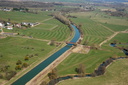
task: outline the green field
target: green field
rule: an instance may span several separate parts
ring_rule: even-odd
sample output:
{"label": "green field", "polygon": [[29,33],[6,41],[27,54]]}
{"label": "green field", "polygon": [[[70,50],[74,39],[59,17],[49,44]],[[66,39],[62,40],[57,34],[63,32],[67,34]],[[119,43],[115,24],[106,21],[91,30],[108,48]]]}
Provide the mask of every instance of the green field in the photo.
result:
{"label": "green field", "polygon": [[[4,32],[10,32],[19,33],[22,37],[22,35],[27,36],[29,36],[40,39],[52,40],[53,39],[57,41],[62,41],[68,39],[66,38],[70,36],[70,31],[68,27],[57,20],[56,19],[52,19],[52,17],[47,15],[51,13],[52,12],[39,12],[39,14],[26,13],[20,12],[6,12],[8,13],[1,11],[0,10],[0,15],[1,13],[0,19],[5,20],[7,20],[9,17],[11,20],[11,22],[21,23],[22,22],[39,22],[40,24],[34,27],[29,28],[25,29],[13,28],[15,29],[11,30],[4,29]],[[8,15],[7,17],[4,15]],[[22,14],[22,18],[21,16]]]}
{"label": "green field", "polygon": [[[54,50],[56,46],[52,46],[48,45],[48,41],[52,40],[59,41],[59,42],[66,41],[70,38],[72,37],[71,32],[68,26],[55,19],[48,15],[52,13],[53,12],[41,12],[41,10],[38,14],[28,13],[18,12],[14,11],[10,12],[6,12],[0,11],[0,19],[3,20],[8,21],[9,18],[11,23],[12,22],[18,23],[25,22],[33,22],[33,23],[37,22],[41,23],[38,25],[33,27],[21,29],[19,28],[15,28],[12,30],[8,30],[4,28],[3,27],[4,32],[18,33],[20,34],[13,37],[9,37],[2,39],[0,39],[0,66],[3,67],[6,65],[10,65],[9,69],[7,70],[15,70],[16,63],[19,59],[20,60],[29,64],[30,65],[34,63],[32,62],[43,60],[51,54],[50,52]],[[57,66],[58,72],[58,76],[65,76],[69,74],[76,74],[75,70],[80,64],[84,64],[86,68],[86,73],[92,73],[102,62],[111,57],[115,57],[124,56],[126,55],[120,50],[109,45],[112,42],[116,40],[118,42],[124,43],[128,43],[128,33],[120,33],[111,40],[103,44],[101,48],[99,48],[99,44],[114,34],[115,32],[124,31],[128,29],[128,26],[127,19],[119,17],[114,17],[104,14],[106,13],[101,12],[98,10],[95,11],[75,13],[70,13],[70,15],[78,17],[76,18],[70,18],[73,22],[74,23],[78,25],[82,25],[81,28],[83,32],[84,36],[81,44],[84,44],[85,40],[87,44],[89,46],[96,46],[100,49],[91,49],[89,53],[87,54],[73,53],[68,56],[64,61]],[[98,85],[105,83],[108,85],[112,83],[110,82],[114,82],[105,78],[108,78],[112,72],[111,67],[110,68],[110,74],[106,73],[104,78],[102,78],[103,76],[96,78],[90,78],[90,80],[85,81],[86,82],[88,82],[93,80],[95,81],[99,79],[103,82],[96,82],[97,84]],[[26,55],[34,55],[27,61],[23,60]],[[80,82],[81,81],[80,85],[84,85],[84,78],[83,81],[81,78]],[[77,85],[74,83],[78,81],[72,81],[74,82],[70,85]],[[117,62],[113,62],[122,65],[118,60]],[[104,82],[105,79],[109,81],[109,83]],[[65,81],[63,85],[68,85]],[[0,74],[5,74],[2,72],[0,72]],[[35,54],[39,54],[36,57]],[[112,79],[116,77],[112,76]],[[4,80],[0,80],[0,84],[2,81]],[[125,60],[121,62],[126,62]],[[116,72],[114,75],[117,75]],[[96,83],[90,82],[93,83],[92,85]],[[91,85],[90,83],[87,85]],[[42,41],[45,40],[46,42]],[[108,70],[106,71],[109,71],[109,67]],[[126,47],[128,46],[123,46]],[[114,65],[116,64],[111,64]]]}
{"label": "green field", "polygon": [[39,22],[51,17],[52,16],[47,16],[52,13],[50,12],[39,12],[38,14],[28,13],[14,11],[8,12],[0,11],[0,16],[1,14],[0,19],[3,20],[8,21],[9,18],[11,22],[19,23],[24,22]]}
{"label": "green field", "polygon": [[[125,18],[113,17],[106,14],[102,12],[95,10],[97,11],[89,12],[74,13],[70,13],[70,15],[76,16],[78,18],[70,18],[72,21],[78,25],[80,24],[82,25],[82,29],[84,33],[84,38],[83,43],[84,41],[88,42],[88,45],[95,45],[93,44],[97,45],[102,42],[102,41],[106,39],[113,34],[114,31],[123,31],[128,29],[128,22]],[[107,20],[106,18],[107,16]],[[112,30],[109,30],[110,29]]]}
{"label": "green field", "polygon": [[[92,73],[95,69],[96,68],[104,61],[110,57],[116,57],[125,56],[125,54],[120,50],[116,48],[109,46],[109,44],[115,40],[117,40],[117,44],[118,42],[127,43],[127,39],[128,35],[127,33],[121,34],[123,33],[119,34],[116,36],[111,40],[103,45],[101,50],[92,50],[87,54],[83,54],[73,53],[69,56],[57,67],[59,75],[60,76],[62,76],[70,74],[76,74],[75,69],[76,68],[81,64],[84,64],[86,68],[86,73]],[[123,47],[128,46],[128,45],[122,45]]]}
{"label": "green field", "polygon": [[104,24],[103,22],[103,25],[113,30],[114,31],[124,31],[128,29],[128,26],[120,25],[108,24]]}
{"label": "green field", "polygon": [[41,24],[35,27],[37,28],[34,29],[38,29],[49,30],[49,31],[53,29],[51,28],[58,26],[54,24],[52,24],[43,23]]}
{"label": "green field", "polygon": [[127,72],[128,68],[128,60],[126,59],[121,59],[123,60],[118,60],[114,62],[106,69],[106,73],[102,76],[89,78],[85,78],[75,79],[63,81],[57,84],[58,85],[127,85],[128,83],[128,70]]}
{"label": "green field", "polygon": [[[114,57],[125,56],[125,54],[120,50],[116,48],[111,47],[109,44],[115,40],[118,42],[127,43],[128,34],[127,33],[121,34],[123,33],[120,33],[111,40],[104,44],[103,45],[100,50],[92,50],[87,54],[85,54],[73,53],[66,58],[61,64],[57,66],[58,72],[60,77],[61,76],[62,76],[70,74],[76,74],[75,69],[75,68],[79,66],[79,64],[84,64],[86,68],[86,73],[91,73],[104,61],[110,57]],[[87,41],[89,46],[99,45],[99,44],[110,36],[113,35],[114,31],[123,31],[127,29],[128,26],[122,25],[117,25],[110,23],[112,24],[105,24],[100,22],[96,22],[94,19],[90,18],[89,19],[90,13],[92,16],[94,12],[87,12],[87,16],[86,13],[86,12],[84,13],[70,13],[73,15],[78,17],[76,18],[71,18],[71,20],[77,24],[81,24],[82,25],[82,29],[84,33],[84,37],[83,42],[86,41]],[[110,19],[112,19],[112,20],[116,17]],[[111,31],[112,29],[113,31]]]}
{"label": "green field", "polygon": [[[11,31],[14,32],[20,33],[20,35],[31,36],[35,38],[42,39],[52,40],[53,39],[57,41],[62,41],[68,38],[66,37],[69,37],[70,33],[70,31],[68,27],[68,26],[65,25],[55,19],[50,19],[52,20],[49,20],[45,22],[40,24],[40,25],[33,27],[25,29],[15,29]],[[57,24],[58,26],[57,27],[53,29],[52,28],[56,26]],[[52,30],[50,30],[51,28]],[[65,34],[66,33],[68,34]]]}
{"label": "green field", "polygon": [[122,51],[119,50],[114,48],[110,47],[110,49],[100,50],[92,50],[88,53],[90,54],[84,55],[86,54],[78,54],[74,53],[69,56],[57,67],[59,75],[60,76],[62,76],[70,74],[76,74],[75,69],[76,68],[81,64],[84,64],[86,68],[86,73],[92,73],[95,69],[96,68],[104,61],[110,57],[114,56],[115,55],[121,56],[125,56]]}
{"label": "green field", "polygon": [[[0,66],[8,65],[12,66],[9,68],[14,70],[16,65],[17,60],[22,60],[20,61],[26,62],[30,64],[32,64],[35,60],[42,59],[46,58],[46,54],[47,54],[55,48],[55,46],[50,46],[46,44],[49,42],[44,42],[30,39],[16,38],[10,37],[6,37],[8,38],[2,39],[0,41],[0,55],[3,55],[3,57],[0,57]],[[29,61],[24,61],[24,57],[27,55],[36,55],[34,54],[38,54],[38,56],[35,56],[29,59]],[[44,51],[41,50],[44,49]]]}
{"label": "green field", "polygon": [[[2,39],[0,39],[0,67],[2,68],[9,65],[10,66],[7,71],[15,70],[16,64],[17,61],[20,60],[23,62],[21,63],[28,63],[29,65],[33,64],[33,66],[35,61],[35,64],[40,62],[44,60],[47,56],[52,54],[56,47],[48,45],[49,42],[48,41],[52,40],[59,41],[63,41],[69,38],[70,33],[71,33],[68,27],[69,26],[67,26],[63,24],[59,21],[55,19],[50,16],[47,16],[52,13],[50,12],[40,12],[37,14],[28,13],[18,12],[6,12],[0,11],[0,19],[3,20],[8,21],[9,18],[10,20],[10,22],[20,23],[23,22],[31,22],[36,23],[34,22],[39,22],[40,24],[34,27],[24,29],[16,28],[12,29],[14,30],[8,30],[5,28],[3,28],[4,32],[18,33],[20,34],[14,37],[9,37]],[[28,61],[25,61],[24,59],[27,55],[31,56]],[[5,75],[5,72],[0,72],[0,74]],[[1,82],[6,81],[1,79],[0,80],[0,85],[1,83]],[[47,42],[41,41],[43,40],[48,40]],[[19,72],[20,70],[16,71]]]}
{"label": "green field", "polygon": [[[0,75],[1,73],[4,77],[4,80],[0,79],[0,83],[5,82],[6,79],[4,75],[6,74],[6,72],[10,71],[14,71],[18,72],[20,71],[20,73],[23,69],[26,70],[23,67],[21,70],[15,70],[16,66],[17,66],[16,63],[19,59],[22,63],[26,63],[31,67],[35,65],[35,64],[40,62],[47,58],[49,56],[49,52],[51,54],[53,50],[54,48],[55,50],[55,46],[53,46],[47,45],[48,42],[39,41],[37,40],[27,39],[16,37],[6,37],[8,38],[1,39],[0,42],[0,67],[3,68],[6,66],[9,66],[9,68],[5,71],[4,72],[0,71]],[[27,55],[29,59],[30,60],[25,61],[27,60],[24,60]]]}
{"label": "green field", "polygon": [[79,14],[78,18],[72,19],[73,21],[74,22],[78,24],[81,24],[82,25],[82,29],[84,33],[84,38],[83,42],[86,41],[88,42],[88,46],[89,45],[97,44],[97,45],[107,38],[108,37],[112,35],[114,33],[104,27],[99,23],[92,20],[87,17],[81,17]]}
{"label": "green field", "polygon": [[108,43],[105,43],[102,48],[105,49],[109,49],[108,45],[111,43],[113,43],[115,40],[117,44],[122,43],[121,45],[117,45],[117,46],[122,47],[126,47],[127,49],[128,45],[128,40],[127,36],[128,38],[128,33],[119,33],[118,35],[114,37],[111,41],[108,41]]}

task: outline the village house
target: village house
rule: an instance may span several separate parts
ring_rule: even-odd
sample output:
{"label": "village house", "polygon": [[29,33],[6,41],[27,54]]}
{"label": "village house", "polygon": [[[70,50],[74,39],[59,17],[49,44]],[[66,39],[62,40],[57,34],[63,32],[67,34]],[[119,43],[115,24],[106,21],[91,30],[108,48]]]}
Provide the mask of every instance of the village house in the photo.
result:
{"label": "village house", "polygon": [[21,26],[28,26],[33,27],[37,25],[38,24],[40,23],[33,23],[23,22],[22,21]]}
{"label": "village house", "polygon": [[7,29],[12,30],[13,28],[13,26],[6,26]]}
{"label": "village house", "polygon": [[13,10],[8,8],[4,8],[0,10],[4,11],[9,12]]}
{"label": "village house", "polygon": [[21,24],[15,24],[16,27],[21,28]]}

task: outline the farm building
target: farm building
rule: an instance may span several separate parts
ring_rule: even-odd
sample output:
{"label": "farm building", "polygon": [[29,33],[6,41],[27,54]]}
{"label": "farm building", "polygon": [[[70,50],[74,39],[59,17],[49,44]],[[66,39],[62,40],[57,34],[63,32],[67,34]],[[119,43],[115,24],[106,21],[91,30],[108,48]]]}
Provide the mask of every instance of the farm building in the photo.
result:
{"label": "farm building", "polygon": [[6,26],[7,29],[12,30],[14,28],[11,26]]}

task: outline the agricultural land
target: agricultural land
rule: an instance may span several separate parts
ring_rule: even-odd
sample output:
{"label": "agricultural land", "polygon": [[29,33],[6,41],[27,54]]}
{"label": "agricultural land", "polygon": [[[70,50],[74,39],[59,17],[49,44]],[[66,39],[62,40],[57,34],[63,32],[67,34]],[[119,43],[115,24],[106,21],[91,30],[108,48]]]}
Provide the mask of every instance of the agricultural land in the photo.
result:
{"label": "agricultural land", "polygon": [[[110,65],[108,65],[103,75],[94,77],[80,78],[74,78],[60,82],[56,85],[83,85],[87,84],[88,85],[127,85],[128,81],[127,71],[128,63],[127,56],[128,58],[128,12],[127,5],[117,4],[110,4],[110,5],[102,3],[102,5],[97,3],[95,4],[93,3],[89,4],[81,3],[84,1],[71,0],[72,3],[59,3],[54,2],[52,3],[48,2],[42,3],[37,2],[34,9],[34,3],[30,4],[27,2],[23,2],[24,6],[20,5],[21,2],[15,2],[14,4],[10,4],[7,8],[3,6],[5,5],[8,6],[8,3],[6,1],[0,8],[0,85],[9,85],[11,84],[29,71],[35,67],[40,63],[56,52],[67,44],[67,41],[69,41],[73,38],[74,32],[69,24],[73,24],[80,30],[81,36],[79,42],[75,43],[70,50],[69,49],[70,54],[65,54],[66,58],[59,63],[52,69],[51,73],[45,72],[47,73],[45,77],[42,74],[41,78],[38,78],[40,85],[45,85],[50,81],[59,77],[72,76],[77,74],[79,75],[78,69],[81,65],[84,75],[89,74],[93,74],[95,70],[99,67],[100,64],[104,62],[108,59],[113,58],[126,57],[126,59],[121,59],[113,61]],[[73,3],[78,1],[79,3]],[[110,45],[116,45],[115,47]],[[17,8],[17,3],[19,5]]]}

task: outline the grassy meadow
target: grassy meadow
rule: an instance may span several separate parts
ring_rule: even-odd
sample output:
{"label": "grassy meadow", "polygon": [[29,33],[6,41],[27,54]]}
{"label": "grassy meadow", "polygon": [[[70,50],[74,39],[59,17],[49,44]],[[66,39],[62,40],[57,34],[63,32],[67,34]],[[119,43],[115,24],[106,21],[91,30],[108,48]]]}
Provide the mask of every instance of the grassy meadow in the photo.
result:
{"label": "grassy meadow", "polygon": [[[0,65],[1,67],[6,65],[10,65],[10,69],[9,67],[10,70],[15,70],[16,63],[18,60],[22,60],[20,61],[25,62],[29,64],[30,65],[35,61],[41,59],[45,59],[47,54],[55,48],[55,46],[50,46],[46,44],[49,42],[44,42],[30,39],[26,39],[14,37],[6,37],[8,38],[1,39],[0,42],[0,55],[2,55],[2,57],[0,57]],[[30,60],[26,61],[24,59],[26,55],[32,55],[34,56],[28,59]],[[38,56],[34,55],[37,54],[38,54]]]}
{"label": "grassy meadow", "polygon": [[[104,44],[103,45],[100,50],[92,50],[87,54],[85,54],[73,53],[66,58],[61,64],[57,66],[59,76],[62,76],[70,74],[76,74],[75,69],[76,68],[81,64],[84,64],[86,69],[86,73],[91,73],[104,61],[110,57],[113,57],[126,56],[122,51],[116,48],[110,46],[109,44],[115,40],[118,42],[127,43],[128,41],[128,34],[126,33],[119,33],[119,34],[109,41]],[[109,24],[103,23],[105,22],[100,22],[96,21],[92,18],[89,17],[95,13],[93,12],[87,12],[83,13],[83,12],[81,13],[72,13],[69,15],[77,16],[77,18],[70,18],[71,20],[77,24],[81,24],[82,25],[82,29],[84,33],[84,37],[83,42],[86,41],[87,41],[89,46],[91,45],[92,46],[98,45],[103,41],[109,37],[114,34],[114,32],[120,31],[124,31],[124,30],[128,29],[128,25],[118,25],[118,21],[116,24],[111,23]],[[113,20],[116,18],[114,17],[109,20]],[[125,22],[125,19],[120,19],[121,21],[124,20]],[[102,19],[101,17],[100,19]]]}
{"label": "grassy meadow", "polygon": [[75,69],[76,68],[81,64],[84,64],[86,69],[85,70],[86,73],[92,73],[102,62],[111,57],[116,57],[114,56],[118,57],[121,56],[125,56],[123,52],[121,50],[113,48],[114,47],[108,47],[108,49],[105,48],[101,50],[92,50],[87,54],[83,54],[73,53],[66,58],[62,63],[57,66],[58,71],[58,75],[60,76],[64,76],[70,74],[76,74]]}
{"label": "grassy meadow", "polygon": [[63,81],[57,84],[58,85],[86,85],[84,84],[91,85],[127,85],[128,81],[128,70],[127,72],[128,68],[128,60],[126,59],[121,59],[123,60],[118,60],[114,62],[106,69],[106,73],[102,76],[96,77],[86,78],[74,79],[74,80],[72,79]]}
{"label": "grassy meadow", "polygon": [[[0,39],[0,55],[2,55],[2,57],[0,57],[0,66],[10,65],[9,70],[15,70],[16,63],[19,59],[20,60],[29,64],[30,65],[34,62],[36,61],[45,59],[48,53],[54,50],[55,46],[51,46],[47,44],[49,42],[45,42],[37,40],[36,39],[48,40],[48,41],[52,40],[59,41],[65,41],[69,38],[71,33],[70,29],[59,21],[55,19],[50,16],[51,12],[40,12],[37,14],[18,12],[13,12],[15,11],[10,12],[6,12],[0,11],[0,19],[3,20],[8,21],[9,18],[11,22],[15,22],[19,23],[24,22],[39,22],[40,24],[34,27],[23,29],[15,28],[11,30],[4,29],[4,32],[9,32],[18,33],[20,34],[16,36],[18,37],[9,37],[2,39]],[[70,18],[73,22],[74,23],[78,25],[82,25],[82,30],[84,35],[81,45],[82,43],[83,45],[86,40],[87,45],[90,46],[97,46],[102,42],[107,39],[111,36],[116,32],[123,31],[128,29],[128,23],[127,19],[119,17],[114,17],[104,14],[106,13],[101,12],[98,10],[94,11],[86,12],[74,13],[70,13],[70,15],[78,17],[76,18]],[[115,57],[124,56],[126,55],[120,50],[110,46],[109,44],[115,40],[119,42],[126,43],[128,42],[127,38],[128,34],[126,33],[124,34],[120,33],[111,40],[102,45],[103,46],[99,49],[91,49],[89,53],[87,54],[73,53],[67,57],[64,61],[57,66],[59,76],[64,76],[70,74],[76,74],[75,70],[80,64],[84,64],[86,69],[85,68],[86,73],[92,73],[102,62],[111,57]],[[73,84],[70,80],[59,84],[66,85],[84,85],[87,81],[88,85],[92,85],[96,83],[98,85],[103,85],[103,83],[106,83],[106,85],[109,85],[113,83],[113,82],[117,83],[119,81],[115,81],[116,79],[120,81],[120,79],[116,77],[119,72],[123,70],[126,71],[125,67],[127,63],[127,60],[121,60],[114,62],[107,70],[106,74],[100,77],[94,78],[86,78],[75,80],[73,80]],[[25,62],[24,57],[27,55],[35,55],[32,57],[28,59],[30,60],[26,61]],[[121,69],[116,73],[113,72],[117,70],[118,70],[117,64],[118,65],[123,69]],[[30,39],[26,38],[23,38],[23,36],[28,36],[31,38]],[[35,54],[39,54],[36,57]],[[103,80],[107,80],[109,83],[105,81]],[[123,66],[120,65],[124,65],[124,70],[123,67]],[[109,80],[109,77],[113,77],[111,78]],[[31,37],[32,37],[34,38],[32,40]],[[115,78],[113,81],[112,78]],[[0,80],[1,83],[3,81],[1,80]],[[99,82],[99,80],[101,81],[103,82]],[[123,62],[125,63],[120,63]],[[78,82],[80,81],[81,83]],[[95,82],[90,82],[93,81]]]}
{"label": "grassy meadow", "polygon": [[47,21],[45,21],[45,22],[38,25],[37,26],[25,29],[13,28],[15,29],[11,30],[4,29],[4,31],[9,32],[14,32],[15,34],[15,32],[20,34],[20,36],[24,35],[25,36],[30,36],[34,38],[41,39],[51,40],[62,41],[66,40],[68,36],[69,38],[70,34],[70,31],[68,27],[68,26],[65,25],[55,19],[51,19]]}
{"label": "grassy meadow", "polygon": [[21,23],[22,22],[39,22],[51,17],[52,16],[47,16],[52,13],[50,12],[39,12],[38,14],[28,13],[20,12],[16,11],[12,11],[8,12],[0,11],[0,16],[1,14],[0,19],[3,20],[8,21],[9,18],[11,22]]}
{"label": "grassy meadow", "polygon": [[75,18],[71,19],[74,20],[72,21],[78,24],[81,24],[82,25],[82,29],[84,34],[83,42],[82,43],[85,41],[88,42],[88,45],[94,45],[94,44],[98,45],[99,44],[108,37],[113,34],[113,32],[109,30],[104,27],[99,23],[95,21],[94,21],[91,19],[87,17],[83,17],[82,15],[82,17],[79,15],[80,16],[76,16],[79,18]]}
{"label": "grassy meadow", "polygon": [[[119,31],[124,31],[128,29],[128,20],[127,22],[126,18],[114,17],[108,15],[104,13],[99,11],[100,10],[95,10],[97,11],[89,12],[74,13],[70,13],[70,15],[76,16],[78,18],[70,18],[73,22],[79,25],[80,24],[82,25],[82,29],[84,34],[84,38],[83,43],[84,41],[88,42],[88,45],[95,45],[93,44],[97,45],[103,41],[104,40],[111,36],[114,32]],[[107,22],[105,22],[106,20],[104,19],[107,18]],[[105,20],[105,21],[101,21],[101,20]],[[108,17],[105,17],[106,16]]]}
{"label": "grassy meadow", "polygon": [[[70,36],[70,31],[68,27],[57,20],[53,18],[52,20],[52,17],[47,15],[51,14],[51,12],[40,12],[37,14],[28,13],[18,12],[6,12],[0,11],[0,15],[1,15],[0,19],[4,20],[8,20],[9,17],[12,23],[13,22],[18,22],[16,23],[20,22],[18,23],[25,22],[39,22],[40,24],[34,27],[29,28],[25,29],[14,28],[13,30],[2,29],[5,31],[3,32],[10,32],[19,33],[22,37],[22,35],[26,36],[30,36],[35,38],[42,39],[52,40],[53,39],[57,41],[62,41],[68,39],[66,38]],[[8,15],[7,17],[5,16]]]}
{"label": "grassy meadow", "polygon": [[[106,43],[101,47],[104,49],[109,49],[111,47],[108,47],[110,43],[114,42],[115,41],[116,42],[118,47],[123,47],[128,48],[128,33],[120,33],[111,40]],[[123,44],[118,44],[121,43]],[[114,49],[116,49],[115,47]]]}

